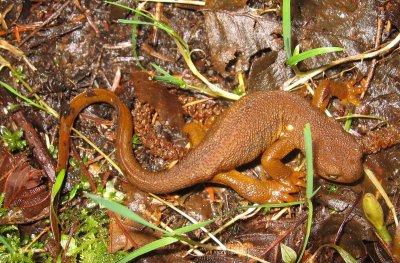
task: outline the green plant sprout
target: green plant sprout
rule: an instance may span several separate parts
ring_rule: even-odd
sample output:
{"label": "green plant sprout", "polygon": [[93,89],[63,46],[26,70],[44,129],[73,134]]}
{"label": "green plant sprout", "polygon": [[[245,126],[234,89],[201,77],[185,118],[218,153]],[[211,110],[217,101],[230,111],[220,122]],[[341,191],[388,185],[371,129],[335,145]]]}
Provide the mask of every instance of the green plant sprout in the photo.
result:
{"label": "green plant sprout", "polygon": [[135,148],[140,145],[142,144],[142,143],[139,136],[137,135],[133,135],[132,140],[132,147]]}
{"label": "green plant sprout", "polygon": [[399,225],[396,210],[395,206],[393,204],[390,199],[388,195],[379,181],[376,177],[374,173],[366,166],[368,165],[365,165],[363,166],[364,172],[368,178],[376,188],[378,190],[392,214],[395,225],[397,228]]}
{"label": "green plant sprout", "polygon": [[374,195],[370,193],[366,193],[363,197],[362,202],[362,206],[364,214],[367,219],[374,227],[376,231],[383,240],[388,243],[392,241],[392,238],[390,234],[387,229],[384,219],[384,214],[381,206]]}
{"label": "green plant sprout", "polygon": [[203,88],[192,85],[181,79],[177,77],[173,76],[159,66],[155,64],[150,64],[154,67],[156,71],[162,74],[162,76],[154,76],[153,79],[155,80],[164,82],[172,84],[177,86],[182,89],[188,89],[195,90],[208,95],[214,97],[217,95],[206,88]]}
{"label": "green plant sprout", "polygon": [[[156,27],[162,30],[171,36],[177,47],[179,52],[182,56],[192,73],[204,83],[205,83],[208,88],[207,94],[211,93],[215,96],[217,96],[232,100],[238,100],[241,96],[224,90],[220,88],[216,85],[209,82],[207,78],[202,75],[198,70],[194,64],[191,58],[191,52],[189,47],[187,43],[170,27],[164,23],[141,11],[115,2],[105,1],[108,3],[131,11],[151,21],[151,22],[142,21],[138,20],[131,20],[121,19],[117,20],[121,23],[136,25],[146,25]],[[136,43],[136,40],[132,42]]]}
{"label": "green plant sprout", "polygon": [[237,95],[241,96],[245,95],[246,91],[245,88],[245,84],[243,76],[243,74],[244,73],[240,72],[238,74],[238,85],[234,88],[233,93],[237,94]]}
{"label": "green plant sprout", "polygon": [[282,257],[283,262],[288,263],[292,263],[296,262],[297,256],[295,251],[291,248],[287,246],[283,243],[280,243],[280,246]]}
{"label": "green plant sprout", "polygon": [[23,130],[21,129],[17,130],[13,132],[8,129],[7,127],[2,126],[0,127],[1,137],[3,141],[4,141],[5,145],[10,152],[20,151],[24,150],[27,145],[27,141],[23,139]]}
{"label": "green plant sprout", "polygon": [[[300,47],[297,45],[292,54],[291,47],[291,19],[290,0],[283,0],[282,11],[282,21],[283,37],[284,49],[286,53],[287,59],[286,63],[290,66],[294,66],[298,63],[304,60],[315,56],[333,52],[343,51],[345,49],[338,47],[327,47],[317,48],[300,53],[299,51]],[[294,70],[298,73],[298,70],[295,66]]]}

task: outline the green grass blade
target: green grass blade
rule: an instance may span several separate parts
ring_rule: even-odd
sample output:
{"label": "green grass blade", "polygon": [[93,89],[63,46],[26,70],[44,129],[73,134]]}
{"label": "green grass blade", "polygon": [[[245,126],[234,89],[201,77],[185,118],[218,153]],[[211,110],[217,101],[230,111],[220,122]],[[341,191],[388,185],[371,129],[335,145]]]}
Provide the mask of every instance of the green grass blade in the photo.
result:
{"label": "green grass blade", "polygon": [[51,200],[53,203],[54,199],[60,190],[64,180],[66,172],[65,169],[62,169],[58,174],[56,178],[56,180],[53,186]]}
{"label": "green grass blade", "polygon": [[129,262],[134,259],[144,254],[152,251],[161,247],[166,246],[173,243],[178,241],[178,239],[173,237],[166,237],[152,242],[143,246],[136,250],[131,253],[130,253],[120,260],[119,259],[118,263],[124,263]]}
{"label": "green grass blade", "polygon": [[44,107],[31,100],[20,93],[12,87],[6,83],[1,81],[0,80],[0,84],[10,92],[23,100],[29,104],[42,110],[46,112],[47,112],[47,109]]}
{"label": "green grass blade", "polygon": [[224,216],[220,216],[209,220],[204,221],[193,224],[179,228],[174,230],[175,234],[179,235],[196,230],[202,227],[204,227],[218,220]]}
{"label": "green grass blade", "polygon": [[311,127],[309,123],[306,123],[304,130],[304,135],[306,162],[306,198],[308,206],[308,217],[307,221],[306,234],[304,240],[304,244],[300,254],[298,258],[297,262],[300,262],[304,254],[309,238],[311,229],[313,214],[313,205],[311,199],[313,195],[313,159],[312,140]]}
{"label": "green grass blade", "polygon": [[[154,22],[154,26],[156,26],[161,29],[165,31],[169,34],[175,38],[183,45],[188,49],[188,46],[186,42],[178,35],[175,32],[172,28],[162,22],[143,12],[137,9],[131,8],[127,6],[114,2],[106,1],[106,3],[112,4],[119,7],[129,10],[150,20]],[[119,19],[118,21],[122,23],[130,23],[127,21],[133,21],[131,20]]]}
{"label": "green grass blade", "polygon": [[352,114],[350,111],[347,116],[349,117],[345,122],[344,130],[347,132],[349,132],[350,129],[353,122]]}
{"label": "green grass blade", "polygon": [[160,81],[165,82],[179,86],[180,88],[184,88],[187,86],[186,82],[171,75],[166,71],[159,66],[153,63],[151,63],[152,67],[154,67],[156,70],[157,71],[163,75],[164,76],[154,76],[153,79],[156,80]]}
{"label": "green grass blade", "polygon": [[157,71],[165,76],[172,76],[167,71],[161,68],[161,67],[154,63],[151,63],[151,66],[154,67]]}
{"label": "green grass blade", "polygon": [[312,142],[311,127],[309,123],[307,123],[304,129],[304,134],[305,148],[306,154],[305,152],[306,158],[306,169],[307,167],[306,174],[306,196],[307,198],[311,198],[313,193],[313,176],[314,172],[313,167],[313,155]]}
{"label": "green grass blade", "polygon": [[326,244],[322,246],[318,248],[318,249],[311,258],[309,258],[307,262],[316,262],[316,257],[320,254],[317,252],[326,247],[329,247],[335,249],[340,255],[345,263],[357,263],[357,260],[348,252],[339,246],[332,244]]}
{"label": "green grass blade", "polygon": [[126,207],[116,202],[101,198],[99,196],[87,193],[86,195],[92,199],[105,207],[110,210],[126,218],[133,220],[146,226],[159,231],[163,233],[168,236],[181,234],[192,231],[197,229],[208,225],[214,222],[220,218],[220,217],[201,222],[187,226],[174,230],[174,233],[171,233],[148,222],[137,214]]}
{"label": "green grass blade", "polygon": [[142,25],[146,25],[159,27],[161,25],[155,24],[157,23],[143,21],[139,20],[133,20],[119,19],[118,22],[121,23],[125,24]]}
{"label": "green grass blade", "polygon": [[[146,70],[140,62],[137,50],[137,38],[136,36],[138,25],[133,25],[132,28],[132,34],[131,38],[132,46],[132,52],[134,57],[136,61],[135,62],[138,67],[143,70]],[[135,13],[134,19],[136,20],[139,18],[139,14]]]}
{"label": "green grass blade", "polygon": [[[144,25],[153,26],[158,28],[164,31],[169,35],[174,38],[178,40],[180,44],[184,46],[185,50],[189,48],[187,44],[172,28],[165,24],[153,18],[150,20],[154,22],[149,22],[137,20],[133,20],[119,19],[118,22],[126,24],[139,25]],[[142,14],[142,12],[139,13]]]}
{"label": "green grass blade", "polygon": [[291,15],[290,4],[290,0],[283,0],[282,11],[282,23],[283,39],[284,47],[287,57],[288,60],[292,57],[291,46]]}
{"label": "green grass blade", "polygon": [[312,57],[323,54],[342,51],[344,50],[344,48],[336,47],[320,47],[322,48],[317,48],[303,52],[297,55],[293,56],[288,59],[286,63],[290,66],[296,65],[297,63],[306,59]]}
{"label": "green grass blade", "polygon": [[4,245],[9,251],[9,252],[13,254],[14,253],[15,253],[14,249],[13,249],[6,239],[2,236],[0,234],[0,242],[4,244]]}
{"label": "green grass blade", "polygon": [[347,263],[356,263],[357,261],[351,254],[339,246],[335,245],[328,245],[331,247],[335,249],[341,256],[343,260]]}
{"label": "green grass blade", "polygon": [[159,231],[167,235],[171,235],[169,232],[150,223],[141,217],[137,214],[126,207],[116,202],[104,199],[96,195],[90,194],[85,194],[93,200],[102,205],[108,209],[126,218],[128,218],[144,225],[148,227]]}
{"label": "green grass blade", "polygon": [[55,182],[53,186],[51,194],[50,207],[50,224],[54,237],[57,242],[59,242],[60,238],[60,234],[58,226],[58,221],[57,210],[60,197],[60,191],[63,184],[66,172],[66,171],[67,170],[63,169],[57,174]]}

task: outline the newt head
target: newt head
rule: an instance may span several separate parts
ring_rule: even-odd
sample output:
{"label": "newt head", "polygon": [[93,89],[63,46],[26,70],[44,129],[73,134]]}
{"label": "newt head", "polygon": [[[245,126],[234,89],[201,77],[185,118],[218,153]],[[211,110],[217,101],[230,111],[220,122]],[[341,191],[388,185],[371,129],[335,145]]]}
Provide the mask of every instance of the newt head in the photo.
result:
{"label": "newt head", "polygon": [[334,138],[324,138],[315,142],[314,146],[314,164],[316,171],[316,173],[324,178],[335,182],[344,183],[350,183],[359,179],[362,174],[362,152],[361,148],[352,135],[342,132]]}

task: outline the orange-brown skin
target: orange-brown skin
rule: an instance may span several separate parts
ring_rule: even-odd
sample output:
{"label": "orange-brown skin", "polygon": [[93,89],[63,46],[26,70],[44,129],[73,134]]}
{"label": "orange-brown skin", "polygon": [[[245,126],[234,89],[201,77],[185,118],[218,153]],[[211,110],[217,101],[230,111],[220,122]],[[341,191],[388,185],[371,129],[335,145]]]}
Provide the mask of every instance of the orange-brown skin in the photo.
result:
{"label": "orange-brown skin", "polygon": [[361,80],[361,88],[354,87],[358,80],[351,80],[344,82],[337,81],[328,79],[324,79],[319,82],[312,101],[312,105],[321,109],[324,110],[327,108],[331,96],[339,98],[344,105],[348,102],[356,106],[360,106],[360,102],[357,100],[356,96],[365,92],[366,90],[365,81]]}
{"label": "orange-brown skin", "polygon": [[[291,193],[298,191],[297,185],[302,185],[298,175],[280,161],[283,157],[296,148],[304,152],[303,129],[306,123],[310,123],[312,131],[315,169],[317,173],[325,178],[338,182],[350,183],[361,177],[361,149],[353,137],[344,131],[338,123],[324,115],[321,111],[313,107],[305,100],[297,95],[281,91],[263,91],[251,93],[236,102],[218,118],[196,148],[190,151],[188,155],[171,169],[156,173],[144,170],[136,160],[131,147],[132,131],[132,117],[128,108],[112,92],[102,89],[94,89],[80,94],[71,101],[69,112],[61,119],[58,167],[57,172],[66,168],[69,150],[70,131],[76,117],[82,109],[93,103],[104,102],[110,104],[117,110],[118,118],[116,132],[116,160],[128,180],[141,190],[158,194],[169,193],[203,182],[211,180],[231,186],[240,194],[251,201],[262,203],[267,202],[292,201]],[[255,159],[263,153],[262,163],[271,177],[279,180],[258,180],[242,175],[234,169]]]}

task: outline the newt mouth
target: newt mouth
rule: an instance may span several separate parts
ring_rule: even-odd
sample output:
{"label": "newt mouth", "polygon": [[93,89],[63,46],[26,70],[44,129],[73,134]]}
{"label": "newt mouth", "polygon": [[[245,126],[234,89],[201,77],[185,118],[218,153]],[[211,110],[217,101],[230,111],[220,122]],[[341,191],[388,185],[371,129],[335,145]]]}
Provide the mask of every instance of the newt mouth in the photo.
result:
{"label": "newt mouth", "polygon": [[328,179],[333,181],[337,181],[339,177],[339,175],[329,174],[327,177]]}

